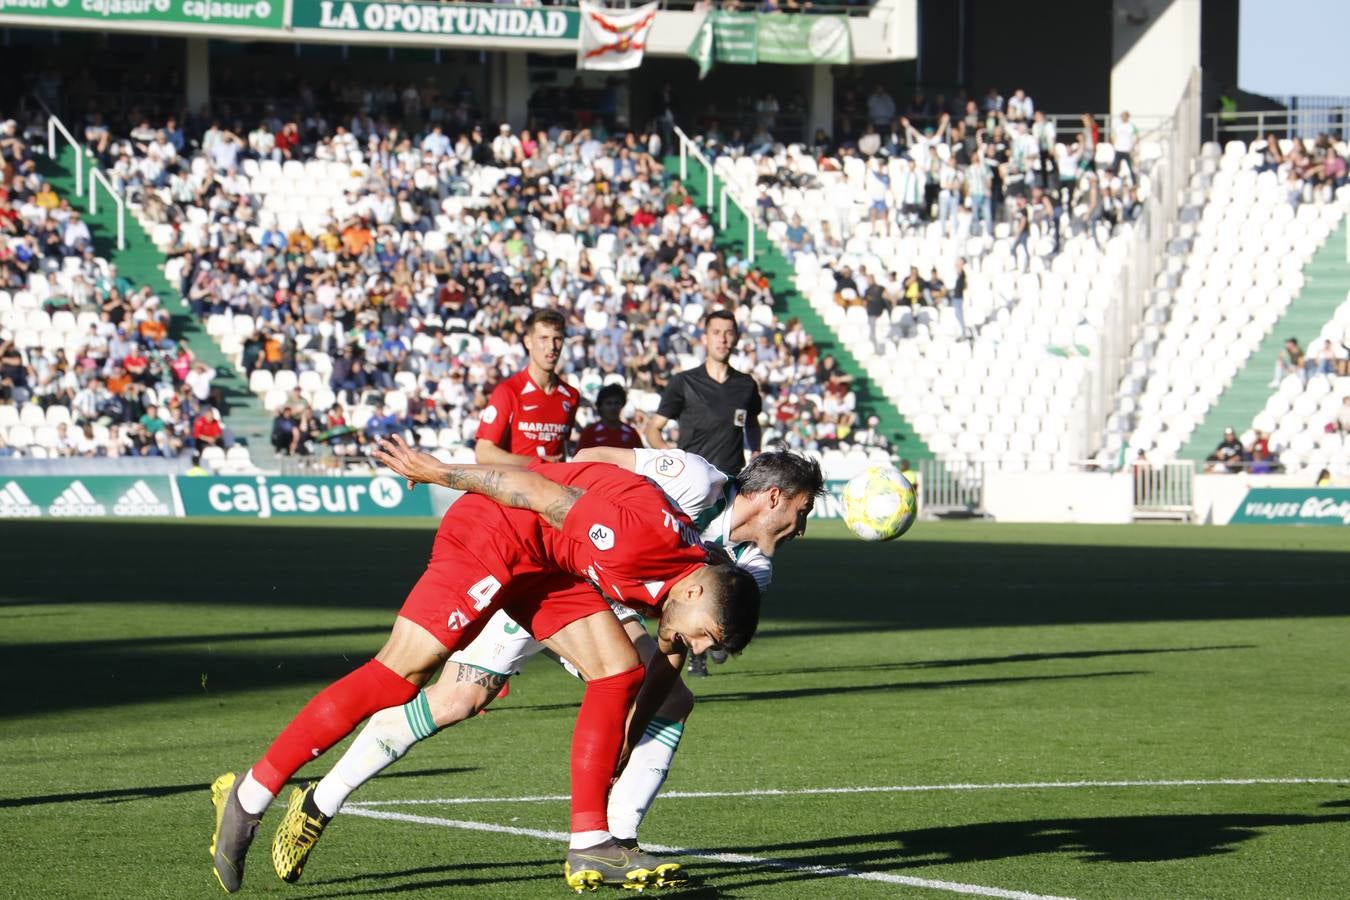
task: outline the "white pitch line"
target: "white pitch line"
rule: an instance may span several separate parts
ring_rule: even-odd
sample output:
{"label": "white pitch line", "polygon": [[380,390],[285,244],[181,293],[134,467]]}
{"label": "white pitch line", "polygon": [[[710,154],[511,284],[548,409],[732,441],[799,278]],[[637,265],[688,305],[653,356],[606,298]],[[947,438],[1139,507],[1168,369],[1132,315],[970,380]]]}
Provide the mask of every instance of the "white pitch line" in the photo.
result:
{"label": "white pitch line", "polygon": [[[1070,781],[1042,782],[973,783],[786,789],[755,789],[739,791],[671,791],[660,794],[663,798],[676,799],[740,798],[954,791],[1023,790],[1101,788],[1282,785],[1315,784],[1350,784],[1350,778],[1303,777],[1299,778],[1280,778]],[[529,796],[478,798],[471,797],[351,802],[345,805],[344,809],[365,808],[384,806],[454,805],[530,802],[553,802],[570,800],[569,795],[535,795]]]}
{"label": "white pitch line", "polygon": [[[1068,898],[984,886],[876,872],[858,871],[844,868],[794,863],[749,855],[684,849],[644,844],[644,848],[657,853],[685,856],[712,861],[764,866],[789,871],[813,874],[823,877],[839,877],[944,891],[953,893],[1019,900],[1072,900]],[[384,811],[361,808],[349,809],[350,814],[380,820],[395,821],[517,836],[566,843],[570,837],[566,833]]]}

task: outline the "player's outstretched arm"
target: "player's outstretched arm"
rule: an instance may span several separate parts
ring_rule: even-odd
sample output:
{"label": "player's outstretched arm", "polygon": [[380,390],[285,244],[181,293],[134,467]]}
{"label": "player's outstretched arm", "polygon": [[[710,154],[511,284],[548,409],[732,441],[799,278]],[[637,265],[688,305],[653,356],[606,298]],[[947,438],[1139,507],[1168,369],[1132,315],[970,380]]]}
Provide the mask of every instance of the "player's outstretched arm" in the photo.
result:
{"label": "player's outstretched arm", "polygon": [[581,489],[559,484],[529,470],[510,466],[442,463],[433,456],[410,447],[396,434],[379,441],[373,453],[377,460],[407,480],[410,488],[416,484],[437,484],[450,488],[483,495],[505,506],[532,510],[537,513],[552,527],[561,528],[564,519],[578,498],[584,493]]}
{"label": "player's outstretched arm", "polygon": [[628,448],[598,447],[590,447],[578,451],[573,458],[573,462],[595,462],[612,464],[630,471],[636,471],[637,466],[635,450]]}

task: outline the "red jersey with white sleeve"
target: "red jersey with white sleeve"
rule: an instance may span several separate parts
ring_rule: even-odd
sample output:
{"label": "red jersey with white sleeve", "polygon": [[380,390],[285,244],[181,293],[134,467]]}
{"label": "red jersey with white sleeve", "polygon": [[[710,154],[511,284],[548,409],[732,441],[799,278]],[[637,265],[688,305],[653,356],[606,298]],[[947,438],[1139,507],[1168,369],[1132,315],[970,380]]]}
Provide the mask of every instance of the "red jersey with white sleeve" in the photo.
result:
{"label": "red jersey with white sleeve", "polygon": [[624,423],[616,427],[607,426],[603,422],[597,421],[583,429],[580,433],[577,445],[578,450],[594,447],[602,447],[640,449],[644,446],[641,438],[636,429]]}
{"label": "red jersey with white sleeve", "polygon": [[494,389],[480,418],[476,439],[489,441],[510,453],[529,456],[565,456],[566,440],[574,425],[579,403],[579,393],[572,387],[561,380],[550,392],[539,386],[525,369],[503,381]]}
{"label": "red jersey with white sleeve", "polygon": [[530,468],[555,481],[585,490],[566,516],[561,529],[543,528],[540,534],[548,559],[564,571],[580,574],[598,586],[608,598],[645,614],[658,615],[671,586],[708,562],[708,552],[694,523],[659,487],[646,477],[608,464],[577,464],[533,463]]}
{"label": "red jersey with white sleeve", "polygon": [[708,553],[694,524],[652,480],[618,467],[600,463],[532,463],[530,467],[549,479],[584,490],[558,529],[548,526],[532,511],[505,507],[477,494],[466,494],[449,507],[438,530],[428,566],[399,613],[425,628],[453,651],[476,638],[484,623],[501,607],[541,641],[570,622],[609,608],[608,604],[588,582],[596,584],[612,599],[645,614],[657,615],[671,587],[708,561]]}

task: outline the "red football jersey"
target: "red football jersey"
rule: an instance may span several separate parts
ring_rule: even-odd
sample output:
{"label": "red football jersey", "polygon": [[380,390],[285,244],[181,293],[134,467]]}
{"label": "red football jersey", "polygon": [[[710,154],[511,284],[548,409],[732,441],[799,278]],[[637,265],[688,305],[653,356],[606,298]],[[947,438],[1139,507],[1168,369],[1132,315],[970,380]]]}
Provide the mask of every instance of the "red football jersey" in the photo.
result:
{"label": "red football jersey", "polygon": [[596,582],[608,597],[643,612],[658,612],[671,586],[709,560],[696,526],[651,480],[607,463],[533,463],[530,468],[556,482],[584,489],[559,530],[548,526],[533,512],[503,507],[479,495],[467,494],[452,505],[441,522],[440,530],[484,563],[502,583],[534,573],[559,570]]}
{"label": "red football jersey", "polygon": [[593,447],[605,447],[639,449],[644,446],[638,431],[623,422],[616,428],[609,427],[598,421],[583,429],[580,433],[577,445],[578,450]]}
{"label": "red football jersey", "polygon": [[477,440],[487,440],[514,454],[533,456],[560,456],[566,454],[566,439],[573,427],[579,403],[579,394],[574,388],[562,381],[549,393],[535,383],[526,369],[501,382],[493,391],[482,414],[476,436]]}

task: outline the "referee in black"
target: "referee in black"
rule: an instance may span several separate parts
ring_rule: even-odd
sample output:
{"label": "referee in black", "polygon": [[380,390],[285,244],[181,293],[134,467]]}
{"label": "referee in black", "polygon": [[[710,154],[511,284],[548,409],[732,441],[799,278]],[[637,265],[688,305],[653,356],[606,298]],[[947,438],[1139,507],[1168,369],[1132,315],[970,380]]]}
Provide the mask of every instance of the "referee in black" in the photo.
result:
{"label": "referee in black", "polygon": [[[759,388],[753,377],[730,367],[729,360],[739,336],[738,324],[730,311],[719,309],[707,312],[702,321],[706,359],[703,365],[677,373],[671,378],[662,395],[656,414],[648,420],[644,434],[649,446],[658,450],[671,447],[661,434],[668,421],[676,420],[678,428],[678,448],[702,456],[733,479],[745,465],[747,448],[754,454],[759,452],[761,441],[759,418],[762,406]],[[688,674],[695,676],[707,675],[706,657],[699,653],[690,657]]]}

